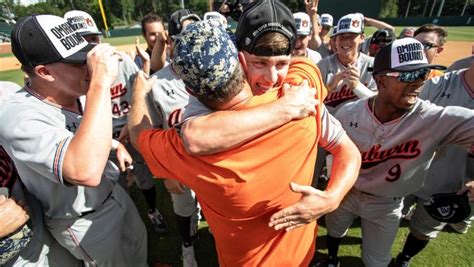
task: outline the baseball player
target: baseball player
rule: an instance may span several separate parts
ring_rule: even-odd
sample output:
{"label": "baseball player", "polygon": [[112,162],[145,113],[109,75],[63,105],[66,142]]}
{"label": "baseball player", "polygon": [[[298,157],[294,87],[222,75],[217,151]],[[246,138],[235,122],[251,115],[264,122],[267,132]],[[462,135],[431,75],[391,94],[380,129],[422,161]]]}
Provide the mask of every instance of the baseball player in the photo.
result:
{"label": "baseball player", "polygon": [[[474,142],[474,111],[466,108],[450,106],[444,108],[418,98],[421,87],[431,69],[442,69],[442,66],[428,64],[421,43],[412,38],[403,38],[395,41],[391,44],[382,48],[376,55],[374,63],[374,76],[379,92],[375,97],[363,99],[344,105],[335,115],[362,153],[362,165],[359,176],[352,190],[348,193],[338,209],[326,215],[326,224],[328,232],[327,241],[330,264],[338,265],[337,251],[340,243],[355,218],[361,217],[362,239],[362,260],[366,266],[387,266],[391,260],[390,250],[396,235],[401,215],[403,197],[415,192],[421,188],[435,152],[444,145],[453,144],[460,146],[467,150],[471,149]],[[473,185],[470,194],[474,194]]]}
{"label": "baseball player", "polygon": [[332,36],[333,31],[331,29],[333,25],[333,17],[329,14],[322,14],[319,19],[317,13],[319,0],[313,1],[309,1],[305,0],[305,4],[306,12],[309,15],[311,24],[313,28],[311,34],[311,38],[308,45],[310,48],[318,52],[324,58],[329,56],[334,52],[331,47],[326,37],[328,34]]}
{"label": "baseball player", "polygon": [[296,24],[297,33],[297,37],[295,47],[291,54],[294,56],[301,56],[310,58],[316,65],[322,58],[319,53],[307,47],[311,38],[311,26],[310,17],[306,13],[302,12],[298,12],[293,14]]}
{"label": "baseball player", "polygon": [[[142,192],[148,206],[148,217],[154,228],[157,233],[162,234],[167,233],[167,227],[163,217],[156,207],[156,192],[155,183],[151,173],[146,166],[141,156],[128,142],[128,138],[127,115],[130,109],[132,94],[133,81],[138,69],[135,63],[127,56],[123,54],[122,59],[119,63],[118,74],[110,89],[112,110],[113,144],[113,148],[117,147],[119,142],[124,144],[134,160],[133,169],[127,172],[121,172],[119,180],[122,186],[127,190],[127,176],[132,176],[136,182],[137,186]],[[90,43],[101,44],[101,33],[98,29],[92,17],[87,12],[76,10],[65,13],[64,17],[74,29],[75,29]],[[115,153],[111,153],[111,159],[115,162],[119,162]]]}
{"label": "baseball player", "polygon": [[[428,63],[433,63],[438,56],[444,49],[444,47],[448,33],[445,29],[439,26],[432,24],[426,24],[419,27],[414,33],[414,38],[419,41],[423,44]],[[439,70],[432,70],[429,75],[429,79],[430,78],[443,75],[443,72]]]}
{"label": "baseball player", "polygon": [[[23,89],[10,98],[8,102],[1,106],[0,117],[0,142],[14,162],[20,177],[26,188],[41,203],[45,224],[56,240],[73,255],[87,266],[127,266],[132,265],[145,266],[147,258],[147,237],[145,227],[133,202],[121,186],[117,184],[119,168],[108,159],[112,141],[112,124],[110,88],[117,75],[118,55],[115,49],[105,44],[91,45],[62,18],[51,15],[34,15],[21,18],[12,31],[12,50],[30,79]],[[120,170],[125,171],[125,165],[132,160],[120,144],[116,153],[121,153]],[[87,103],[84,107],[78,98],[86,94]]]}
{"label": "baseball player", "polygon": [[[148,104],[154,128],[169,129],[180,123],[184,112],[184,107],[189,103],[189,96],[182,81],[173,70],[170,64],[153,75],[157,77],[157,80],[148,96]],[[178,227],[182,240],[182,254],[183,266],[198,266],[195,257],[193,244],[197,238],[198,215],[200,211],[197,204],[194,193],[189,188],[175,180],[171,179],[166,179],[164,183],[171,195],[173,203],[173,207],[177,220]],[[172,52],[174,40],[184,27],[182,26],[190,21],[185,19],[181,20],[189,13],[187,9],[181,9],[176,11],[170,16],[169,31],[171,40],[168,42]],[[180,26],[172,25],[172,23],[180,23]]]}
{"label": "baseball player", "polygon": [[364,40],[364,18],[359,14],[348,14],[340,19],[337,24],[336,39],[337,54],[335,54],[322,60],[317,64],[320,70],[324,82],[328,89],[329,93],[324,102],[330,112],[334,114],[337,109],[341,104],[361,98],[369,96],[373,96],[376,92],[376,84],[370,72],[373,64],[373,58],[359,52],[359,46]]}
{"label": "baseball player", "polygon": [[[429,216],[423,207],[424,202],[428,202],[432,194],[439,193],[445,193],[458,192],[467,182],[474,178],[468,176],[468,167],[472,171],[474,168],[474,158],[467,151],[455,146],[447,146],[442,148],[437,152],[428,172],[427,177],[422,189],[414,194],[405,198],[403,214],[414,204],[416,204],[411,213],[410,226],[410,232],[402,252],[397,257],[396,262],[396,266],[408,266],[410,259],[419,253],[428,243],[430,239],[436,238],[438,234],[446,225],[446,223],[440,222]],[[469,69],[464,69],[457,71],[449,72],[442,76],[436,77],[426,82],[421,92],[420,97],[440,106],[449,106],[453,105],[460,106],[474,110],[474,78],[474,63],[472,63]],[[464,222],[450,225],[460,232],[465,233],[470,225],[470,217]]]}

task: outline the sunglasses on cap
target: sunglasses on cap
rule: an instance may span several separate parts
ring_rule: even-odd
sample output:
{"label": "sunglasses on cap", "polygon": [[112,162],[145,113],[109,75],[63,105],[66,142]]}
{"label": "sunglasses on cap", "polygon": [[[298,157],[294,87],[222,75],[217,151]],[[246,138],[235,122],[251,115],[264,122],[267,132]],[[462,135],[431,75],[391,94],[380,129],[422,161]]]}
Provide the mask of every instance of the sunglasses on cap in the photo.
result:
{"label": "sunglasses on cap", "polygon": [[432,48],[439,47],[439,46],[433,43],[426,42],[422,42],[423,48],[424,50],[428,50]]}
{"label": "sunglasses on cap", "polygon": [[398,81],[405,83],[411,83],[419,79],[425,81],[430,71],[430,70],[426,68],[424,68],[417,70],[413,71],[401,72],[391,72],[382,74],[380,75],[392,77],[396,77]]}

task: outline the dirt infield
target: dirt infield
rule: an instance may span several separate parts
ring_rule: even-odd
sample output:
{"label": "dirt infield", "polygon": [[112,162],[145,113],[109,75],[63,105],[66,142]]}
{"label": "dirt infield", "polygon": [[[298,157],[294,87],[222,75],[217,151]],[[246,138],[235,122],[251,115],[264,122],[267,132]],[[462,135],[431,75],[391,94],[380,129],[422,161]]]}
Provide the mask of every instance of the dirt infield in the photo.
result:
{"label": "dirt infield", "polygon": [[[445,47],[445,49],[441,54],[434,63],[443,65],[448,66],[453,62],[458,59],[471,55],[473,49],[472,47],[474,44],[473,42],[468,42],[454,41],[450,42],[448,41]],[[0,71],[11,70],[20,68],[20,64],[15,57],[6,57],[4,58],[0,58]],[[123,46],[118,46],[118,49],[122,51],[134,50],[134,45],[127,45]]]}

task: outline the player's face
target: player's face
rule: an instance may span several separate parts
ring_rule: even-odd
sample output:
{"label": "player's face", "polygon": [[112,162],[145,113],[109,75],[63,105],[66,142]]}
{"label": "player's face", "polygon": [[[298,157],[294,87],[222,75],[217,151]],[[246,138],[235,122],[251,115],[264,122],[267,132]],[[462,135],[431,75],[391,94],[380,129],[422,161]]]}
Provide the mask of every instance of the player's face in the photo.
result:
{"label": "player's face", "polygon": [[64,95],[77,98],[78,97],[86,94],[88,90],[90,82],[90,77],[87,68],[87,64],[73,64],[58,62],[47,64],[48,70],[58,86],[56,87],[64,89]]}
{"label": "player's face", "polygon": [[379,91],[379,97],[384,99],[387,103],[397,110],[408,111],[415,104],[420,93],[425,80],[425,78],[421,78],[416,80],[412,82],[401,82],[395,77],[381,76],[383,77],[378,76],[377,79],[379,79],[377,83]]}
{"label": "player's face", "polygon": [[238,53],[249,84],[254,95],[260,95],[273,88],[281,85],[287,74],[291,58],[291,55],[273,56],[269,57],[263,56],[256,56],[245,51]]}
{"label": "player's face", "polygon": [[311,37],[309,35],[307,36],[299,36],[297,37],[295,47],[292,53],[293,56],[306,56],[306,50],[307,48]]}
{"label": "player's face", "polygon": [[430,64],[434,61],[437,56],[443,49],[439,44],[439,37],[437,33],[435,32],[423,32],[425,33],[420,33],[414,37],[414,38],[422,43],[425,49],[424,49],[427,59]]}
{"label": "player's face", "polygon": [[345,58],[354,57],[358,55],[359,44],[360,45],[364,39],[364,35],[362,34],[350,33],[344,33],[336,35],[336,47],[339,55]]}
{"label": "player's face", "polygon": [[327,34],[328,34],[331,29],[331,27],[329,26],[323,25],[319,34],[322,40]]}
{"label": "player's face", "polygon": [[159,22],[152,22],[150,23],[146,23],[144,27],[145,31],[145,33],[144,37],[147,43],[147,45],[149,49],[153,49],[153,47],[157,39],[159,34],[164,31],[163,23]]}
{"label": "player's face", "polygon": [[329,44],[333,53],[337,53],[336,37],[334,36],[330,38]]}

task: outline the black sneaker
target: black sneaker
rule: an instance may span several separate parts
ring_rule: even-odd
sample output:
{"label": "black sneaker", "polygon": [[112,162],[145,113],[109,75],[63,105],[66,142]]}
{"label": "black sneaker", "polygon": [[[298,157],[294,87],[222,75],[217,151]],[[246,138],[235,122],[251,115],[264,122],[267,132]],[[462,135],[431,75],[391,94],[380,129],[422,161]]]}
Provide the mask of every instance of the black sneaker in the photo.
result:
{"label": "black sneaker", "polygon": [[397,257],[393,266],[396,267],[408,267],[410,266],[409,261],[411,259],[406,259],[404,256],[403,258],[401,252]]}
{"label": "black sneaker", "polygon": [[160,234],[163,234],[167,232],[167,227],[165,222],[162,216],[158,210],[159,209],[155,209],[152,213],[148,213],[148,216],[153,226],[155,231]]}
{"label": "black sneaker", "polygon": [[339,267],[340,265],[340,263],[337,257],[335,258],[328,258],[324,260],[321,262],[317,262],[314,264],[310,266],[314,267]]}

